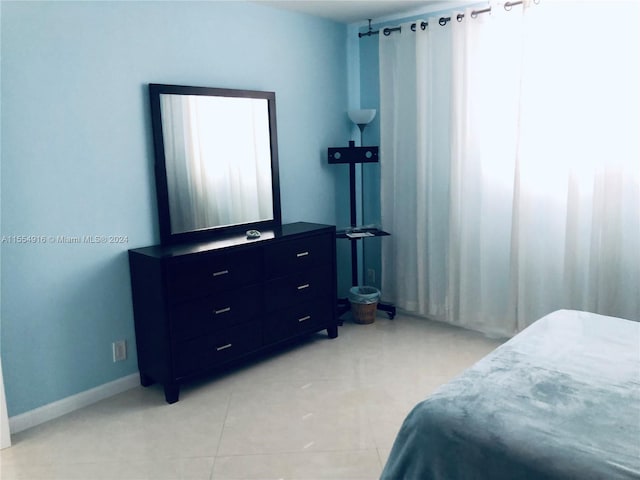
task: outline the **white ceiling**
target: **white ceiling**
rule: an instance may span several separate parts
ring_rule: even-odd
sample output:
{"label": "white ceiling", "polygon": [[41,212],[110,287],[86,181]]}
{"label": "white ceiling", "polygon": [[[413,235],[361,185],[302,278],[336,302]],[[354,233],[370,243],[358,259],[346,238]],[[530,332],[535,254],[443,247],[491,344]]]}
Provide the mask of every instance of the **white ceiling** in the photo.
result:
{"label": "white ceiling", "polygon": [[415,12],[420,13],[426,9],[431,10],[447,9],[450,4],[461,3],[441,0],[319,0],[258,0],[259,3],[266,4],[274,7],[308,14],[326,18],[345,24],[365,22],[369,19],[381,19],[387,17],[398,17],[403,15],[410,16]]}

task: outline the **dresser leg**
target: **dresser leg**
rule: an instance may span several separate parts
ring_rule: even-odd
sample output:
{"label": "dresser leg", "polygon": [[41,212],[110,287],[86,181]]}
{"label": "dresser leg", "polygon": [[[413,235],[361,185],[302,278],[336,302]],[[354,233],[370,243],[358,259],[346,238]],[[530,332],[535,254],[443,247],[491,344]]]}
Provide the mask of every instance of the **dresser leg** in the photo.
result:
{"label": "dresser leg", "polygon": [[328,337],[331,339],[339,337],[338,336],[338,326],[336,325],[327,328]]}
{"label": "dresser leg", "polygon": [[154,380],[152,378],[141,372],[140,373],[140,384],[145,387],[147,387],[153,384],[154,382]]}
{"label": "dresser leg", "polygon": [[179,388],[180,388],[178,384],[165,384],[164,387],[165,399],[167,403],[171,404],[176,403],[179,399]]}

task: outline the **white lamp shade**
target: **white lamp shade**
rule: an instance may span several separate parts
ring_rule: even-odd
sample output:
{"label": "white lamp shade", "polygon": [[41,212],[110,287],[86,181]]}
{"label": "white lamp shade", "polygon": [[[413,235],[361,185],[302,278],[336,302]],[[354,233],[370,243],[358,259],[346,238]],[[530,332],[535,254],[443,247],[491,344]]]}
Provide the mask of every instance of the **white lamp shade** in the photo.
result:
{"label": "white lamp shade", "polygon": [[352,122],[358,125],[365,125],[371,122],[375,117],[376,113],[376,109],[361,109],[357,110],[349,110],[348,115]]}

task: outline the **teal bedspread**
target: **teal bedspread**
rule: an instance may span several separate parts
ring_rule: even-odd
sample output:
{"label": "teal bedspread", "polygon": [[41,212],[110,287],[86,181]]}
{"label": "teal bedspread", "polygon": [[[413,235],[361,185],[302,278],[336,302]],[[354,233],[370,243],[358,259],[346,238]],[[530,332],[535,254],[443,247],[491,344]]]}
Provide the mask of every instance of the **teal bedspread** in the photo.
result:
{"label": "teal bedspread", "polygon": [[617,318],[562,309],[540,319],[415,407],[403,423],[382,474],[383,479],[447,480],[466,479],[516,480],[559,479],[640,479],[640,323]]}

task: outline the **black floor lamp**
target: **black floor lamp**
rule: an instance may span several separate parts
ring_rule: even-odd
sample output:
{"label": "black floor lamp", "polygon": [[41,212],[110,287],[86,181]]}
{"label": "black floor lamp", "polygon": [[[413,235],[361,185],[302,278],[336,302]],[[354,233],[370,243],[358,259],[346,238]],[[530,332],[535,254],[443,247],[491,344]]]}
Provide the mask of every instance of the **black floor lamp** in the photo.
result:
{"label": "black floor lamp", "polygon": [[[376,110],[371,109],[353,110],[348,112],[349,118],[359,127],[361,135],[361,146],[356,147],[354,141],[350,141],[347,148],[328,148],[328,163],[333,164],[349,164],[350,196],[350,228],[338,231],[336,235],[338,239],[347,239],[351,241],[351,256],[352,286],[358,286],[358,260],[357,241],[366,238],[391,235],[389,233],[374,227],[358,227],[357,222],[356,191],[356,174],[355,165],[359,163],[377,163],[379,150],[377,146],[362,146],[364,128],[375,118]],[[395,305],[379,302],[377,308],[386,312],[390,319],[395,318],[396,310]],[[340,299],[338,303],[338,314],[341,315],[350,309],[349,299]]]}

